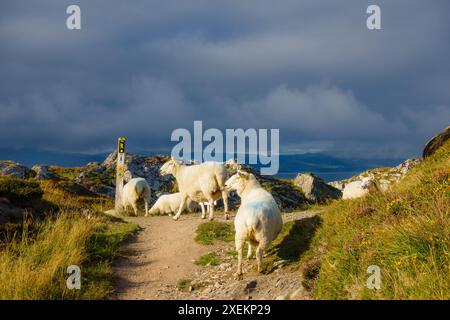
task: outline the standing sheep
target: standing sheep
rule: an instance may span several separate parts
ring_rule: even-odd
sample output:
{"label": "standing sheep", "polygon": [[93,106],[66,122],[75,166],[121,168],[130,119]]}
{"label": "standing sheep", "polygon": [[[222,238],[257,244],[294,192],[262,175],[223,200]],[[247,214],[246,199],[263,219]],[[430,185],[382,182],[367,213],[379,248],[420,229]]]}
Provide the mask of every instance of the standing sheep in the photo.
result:
{"label": "standing sheep", "polygon": [[145,210],[145,216],[149,215],[148,214],[148,204],[150,200],[151,194],[150,188],[147,182],[144,178],[133,178],[126,183],[123,188],[122,199],[122,205],[126,211],[129,206],[132,207],[136,216],[137,216],[137,201],[142,198],[144,200]]}
{"label": "standing sheep", "polygon": [[[148,212],[150,214],[169,214],[176,213],[180,206],[181,200],[181,193],[174,193],[172,194],[165,194],[161,195],[152,207]],[[188,199],[186,207],[189,212],[195,212],[198,207],[194,201]]]}
{"label": "standing sheep", "polygon": [[223,163],[211,162],[206,162],[199,164],[188,166],[182,164],[174,159],[170,159],[159,169],[162,175],[172,174],[176,179],[181,196],[181,202],[177,214],[172,218],[177,221],[185,207],[188,198],[198,203],[207,201],[209,205],[209,219],[212,220],[215,206],[214,201],[223,198],[226,219],[229,219],[228,206],[228,193],[225,187],[225,183],[227,176],[227,171]]}
{"label": "standing sheep", "polygon": [[283,222],[279,209],[274,199],[270,193],[263,189],[253,174],[239,171],[225,182],[228,188],[236,190],[241,199],[241,205],[237,212],[234,223],[235,227],[235,243],[238,254],[238,265],[236,275],[240,280],[243,274],[242,269],[242,264],[243,248],[246,241],[248,244],[248,251],[247,258],[250,258],[252,253],[252,247],[256,247],[256,253],[258,272],[262,272],[262,259],[264,251],[269,245],[278,235],[281,230]]}

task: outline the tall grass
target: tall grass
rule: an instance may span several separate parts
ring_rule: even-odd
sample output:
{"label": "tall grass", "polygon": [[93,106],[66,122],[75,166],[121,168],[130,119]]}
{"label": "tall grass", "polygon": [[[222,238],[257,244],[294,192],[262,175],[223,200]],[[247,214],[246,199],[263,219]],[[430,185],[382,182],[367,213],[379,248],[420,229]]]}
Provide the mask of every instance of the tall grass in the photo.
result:
{"label": "tall grass", "polygon": [[[21,234],[12,235],[0,248],[0,299],[101,299],[108,298],[113,291],[111,280],[112,275],[111,264],[120,253],[120,243],[138,226],[119,221],[111,222],[107,217],[97,217],[89,219],[78,213],[60,212],[56,218],[36,222],[24,228]],[[77,265],[81,267],[82,283],[81,290],[68,290],[66,280],[69,276],[66,271],[69,265]]]}
{"label": "tall grass", "polygon": [[86,243],[93,230],[95,222],[79,216],[61,214],[54,220],[47,219],[36,224],[34,232],[30,234],[28,228],[24,228],[22,234],[16,235],[6,243],[0,252],[0,299],[50,299],[63,298],[70,295],[66,286],[65,280],[68,276],[65,272],[67,267],[73,264],[80,265],[86,257]]}
{"label": "tall grass", "polygon": [[[314,236],[311,247],[302,258],[307,287],[313,288],[312,294],[319,299],[450,299],[450,282],[448,276],[450,269],[450,140],[432,156],[413,169],[389,192],[372,194],[362,199],[337,201],[326,207],[321,216],[323,223]],[[378,265],[381,269],[381,288],[377,290],[369,290],[365,284],[368,277],[367,271],[368,265]]]}

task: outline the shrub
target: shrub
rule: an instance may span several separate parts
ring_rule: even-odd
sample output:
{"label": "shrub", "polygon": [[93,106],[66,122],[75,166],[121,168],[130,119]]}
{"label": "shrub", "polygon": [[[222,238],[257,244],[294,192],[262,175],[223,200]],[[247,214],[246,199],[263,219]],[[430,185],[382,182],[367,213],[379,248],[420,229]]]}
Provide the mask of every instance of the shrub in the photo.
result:
{"label": "shrub", "polygon": [[39,183],[35,181],[25,180],[4,176],[0,176],[0,197],[6,197],[12,204],[20,206],[28,206],[32,205],[38,201],[42,198],[43,192],[41,188]]}

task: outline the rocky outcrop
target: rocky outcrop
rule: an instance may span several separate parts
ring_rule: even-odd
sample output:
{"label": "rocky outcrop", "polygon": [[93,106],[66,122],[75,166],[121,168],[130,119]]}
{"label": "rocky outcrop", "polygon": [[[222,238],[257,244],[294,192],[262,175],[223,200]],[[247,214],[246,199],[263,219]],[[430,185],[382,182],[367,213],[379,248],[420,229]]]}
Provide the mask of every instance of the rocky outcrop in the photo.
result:
{"label": "rocky outcrop", "polygon": [[18,163],[16,163],[12,161],[0,161],[0,175],[5,175],[10,176],[16,178],[25,179],[30,178],[34,176],[34,172],[28,168]]}
{"label": "rocky outcrop", "polygon": [[[245,171],[253,173],[263,188],[271,193],[278,205],[281,211],[291,211],[297,209],[310,202],[305,196],[300,188],[295,185],[291,180],[280,179],[270,176],[265,176],[260,174],[258,170],[256,170],[249,166],[242,166]],[[239,205],[240,201],[238,196],[233,191],[230,195],[230,203],[235,206]]]}
{"label": "rocky outcrop", "polygon": [[406,173],[421,162],[421,160],[417,158],[411,158],[413,159],[408,159],[402,163],[392,168],[386,167],[377,168],[368,170],[363,172],[348,179],[341,180],[328,183],[329,185],[341,190],[344,190],[345,186],[350,183],[357,181],[361,182],[363,178],[371,176],[379,189],[382,191],[388,190],[391,185],[401,180]]}
{"label": "rocky outcrop", "polygon": [[[141,177],[146,179],[152,191],[152,201],[156,200],[156,192],[174,192],[175,179],[171,176],[161,176],[159,172],[160,168],[170,157],[157,155],[151,156],[143,156],[135,154],[127,153],[125,161],[127,170],[130,171],[133,177]],[[115,188],[117,152],[113,151],[102,163],[89,163],[83,171],[78,176],[75,181],[95,193],[107,196],[113,198],[115,194]]]}
{"label": "rocky outcrop", "polygon": [[59,180],[60,178],[58,175],[53,172],[49,170],[49,166],[47,165],[36,165],[32,167],[31,170],[35,172],[35,179],[38,180]]}
{"label": "rocky outcrop", "polygon": [[317,176],[311,173],[301,173],[294,178],[293,183],[300,188],[303,192],[306,198],[311,201],[317,203],[323,203],[331,199],[338,199],[342,197],[342,192],[338,189],[332,186],[327,184],[324,180]]}
{"label": "rocky outcrop", "polygon": [[426,144],[423,151],[423,158],[425,158],[431,155],[445,143],[450,137],[450,126],[448,126],[448,127],[429,140]]}

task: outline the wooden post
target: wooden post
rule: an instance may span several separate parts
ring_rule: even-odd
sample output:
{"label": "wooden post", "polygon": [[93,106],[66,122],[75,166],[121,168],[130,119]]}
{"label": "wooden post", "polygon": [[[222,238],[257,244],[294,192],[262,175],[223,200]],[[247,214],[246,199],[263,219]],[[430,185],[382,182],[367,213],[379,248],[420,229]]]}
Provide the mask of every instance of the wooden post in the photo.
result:
{"label": "wooden post", "polygon": [[126,155],[125,152],[125,137],[119,137],[118,139],[117,158],[116,181],[115,205],[115,210],[116,214],[120,214],[123,210],[122,201],[122,195],[124,182],[125,162]]}

